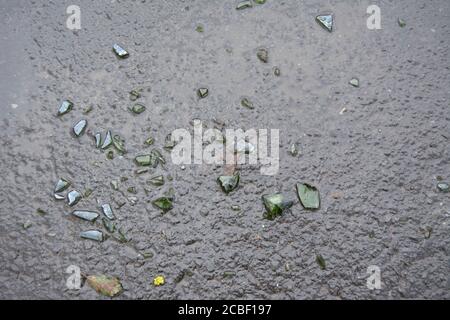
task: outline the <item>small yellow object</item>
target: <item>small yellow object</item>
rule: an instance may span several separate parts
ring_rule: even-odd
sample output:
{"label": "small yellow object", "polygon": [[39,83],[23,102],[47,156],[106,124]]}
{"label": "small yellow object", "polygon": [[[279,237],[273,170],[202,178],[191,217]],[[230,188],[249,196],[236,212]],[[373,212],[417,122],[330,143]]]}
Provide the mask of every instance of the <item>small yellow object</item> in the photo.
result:
{"label": "small yellow object", "polygon": [[164,285],[165,281],[165,278],[162,276],[158,276],[154,278],[153,283],[155,286],[159,286]]}

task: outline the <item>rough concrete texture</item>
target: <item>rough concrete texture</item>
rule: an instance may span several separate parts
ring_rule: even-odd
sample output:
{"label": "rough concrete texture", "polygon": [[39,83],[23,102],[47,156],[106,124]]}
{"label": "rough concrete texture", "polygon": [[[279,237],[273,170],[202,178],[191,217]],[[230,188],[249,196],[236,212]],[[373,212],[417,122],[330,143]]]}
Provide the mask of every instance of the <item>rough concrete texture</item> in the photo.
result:
{"label": "rough concrete texture", "polygon": [[[2,49],[0,53],[1,114],[0,193],[0,297],[4,299],[104,299],[87,285],[73,291],[66,288],[66,267],[77,264],[84,274],[106,274],[119,277],[125,289],[119,299],[242,299],[366,299],[449,298],[450,197],[436,188],[438,176],[450,181],[449,84],[450,2],[446,0],[338,1],[272,1],[240,11],[234,10],[238,0],[190,1],[14,1],[0,0]],[[241,180],[239,189],[225,196],[215,179],[223,172],[223,166],[189,165],[184,169],[171,163],[136,177],[134,157],[151,149],[142,143],[150,135],[155,138],[155,147],[162,148],[165,136],[176,128],[192,129],[192,119],[201,119],[206,127],[243,128],[280,129],[280,170],[276,176],[262,176],[257,167],[240,166]],[[101,243],[81,239],[78,232],[98,226],[69,216],[73,208],[53,199],[53,188],[60,176],[69,179],[76,190],[94,189],[93,194],[81,200],[74,209],[98,210],[101,203],[126,201],[126,205],[115,211],[118,226],[132,239],[127,245],[110,238]],[[124,137],[128,153],[108,161],[105,153],[95,148],[91,134],[110,129]],[[262,195],[277,192],[298,202],[274,222],[263,219]],[[322,202],[320,211],[305,211],[296,199],[295,183],[308,182],[319,188]],[[148,202],[172,188],[177,192],[173,210],[163,215]],[[81,30],[73,32],[66,27],[66,8],[73,3],[81,6]],[[138,117],[130,112],[129,90],[144,87],[142,102],[148,109]],[[366,9],[372,3],[381,7],[382,30],[368,30]],[[382,290],[369,290],[366,285],[368,266],[377,265],[381,269]],[[335,14],[335,29],[331,34],[314,22],[315,15],[329,11]],[[88,119],[88,131],[79,140],[71,135],[71,127],[82,118]],[[158,189],[144,182],[157,174],[172,175],[174,179]],[[68,114],[58,119],[55,114],[62,99],[71,99],[76,107]],[[117,42],[130,52],[130,58],[119,61],[110,48]],[[263,64],[255,55],[260,47],[268,48],[270,62]],[[257,105],[253,111],[240,106],[240,97],[247,96]],[[136,186],[138,202],[133,206],[127,199],[129,186]],[[166,285],[154,288],[151,280],[160,273],[166,277]],[[195,89],[207,85],[210,96],[199,101]],[[300,156],[294,157],[287,152],[294,141],[299,144]],[[315,260],[318,253],[326,259],[327,270],[321,270]],[[109,181],[127,177],[114,192]],[[360,78],[359,89],[347,83],[354,77]],[[93,111],[85,116],[81,111],[91,104]],[[280,77],[273,76],[274,65],[281,69]],[[407,22],[403,29],[397,23],[399,16]],[[38,207],[48,212],[44,217],[36,213]],[[22,225],[28,220],[33,224],[26,231]],[[195,30],[199,23],[205,28],[202,34]],[[242,211],[232,211],[232,205],[239,205]]]}

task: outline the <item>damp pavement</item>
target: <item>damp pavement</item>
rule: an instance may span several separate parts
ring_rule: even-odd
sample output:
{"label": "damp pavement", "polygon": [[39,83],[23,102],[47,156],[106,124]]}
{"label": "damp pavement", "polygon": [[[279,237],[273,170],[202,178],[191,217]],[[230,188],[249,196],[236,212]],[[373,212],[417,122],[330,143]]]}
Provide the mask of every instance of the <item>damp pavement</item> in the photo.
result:
{"label": "damp pavement", "polygon": [[[450,42],[450,2],[445,0],[427,1],[271,1],[239,11],[235,9],[239,1],[76,1],[81,10],[81,30],[71,31],[66,26],[66,9],[73,1],[0,1],[2,49],[0,53],[1,134],[0,171],[0,298],[5,299],[105,299],[85,283],[78,291],[67,288],[68,266],[78,266],[84,275],[105,274],[119,278],[124,290],[116,299],[369,299],[449,298],[450,194],[442,192],[435,185],[450,180],[449,48]],[[223,166],[201,165],[174,166],[167,151],[162,151],[168,163],[136,176],[133,158],[154,148],[162,149],[166,135],[178,128],[192,129],[192,121],[200,118],[205,128],[280,129],[280,169],[274,177],[261,175],[259,168],[241,164],[239,188],[225,195],[216,180],[224,172]],[[117,225],[130,241],[125,243],[109,238],[100,243],[80,238],[80,232],[101,227],[70,215],[73,210],[97,211],[107,202],[113,207]],[[109,159],[106,152],[96,148],[92,135],[109,130],[123,137],[128,153]],[[296,203],[273,221],[265,220],[262,195],[278,193]],[[306,212],[298,202],[294,185],[308,182],[320,190],[321,209]],[[71,189],[90,194],[73,207],[54,199],[53,188],[60,177],[71,181]],[[149,202],[172,189],[176,192],[172,210],[163,214]],[[373,3],[381,7],[381,30],[368,30],[366,8]],[[367,288],[368,267],[377,265],[381,273],[381,290]],[[130,90],[143,89],[139,100],[147,109],[139,115],[131,113]],[[324,13],[334,13],[334,29],[332,33],[319,26],[314,17]],[[60,118],[55,115],[64,98],[74,102],[74,109]],[[72,127],[83,118],[88,122],[85,134],[78,138],[73,137]],[[130,53],[127,59],[118,59],[111,49],[116,42]],[[145,181],[160,174],[166,178],[164,186],[150,186]],[[258,59],[257,51],[263,47],[268,53],[267,64]],[[208,96],[199,100],[196,89],[208,87]],[[153,278],[164,275],[165,285],[153,286]],[[240,105],[243,96],[252,102],[253,110]],[[298,156],[289,154],[291,144],[298,143]],[[143,143],[150,135],[155,141],[151,148]],[[348,84],[353,77],[359,80],[359,88]],[[112,188],[111,181],[116,181],[119,191]],[[85,115],[82,111],[91,106],[93,110]]]}

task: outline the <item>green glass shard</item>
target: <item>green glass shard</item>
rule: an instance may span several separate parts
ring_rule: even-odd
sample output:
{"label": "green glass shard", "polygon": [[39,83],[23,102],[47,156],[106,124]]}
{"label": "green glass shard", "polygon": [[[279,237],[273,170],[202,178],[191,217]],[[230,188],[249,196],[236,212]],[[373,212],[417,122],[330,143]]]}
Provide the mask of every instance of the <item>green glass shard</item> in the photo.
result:
{"label": "green glass shard", "polygon": [[156,207],[162,210],[164,213],[172,209],[173,207],[172,201],[170,198],[166,197],[161,197],[152,201],[152,204]]}
{"label": "green glass shard", "polygon": [[266,219],[273,220],[278,216],[282,214],[284,210],[289,208],[294,204],[292,203],[294,202],[285,200],[283,195],[281,194],[275,194],[271,195],[263,195],[262,198],[264,206],[265,206],[266,212],[264,216]]}
{"label": "green glass shard", "polygon": [[236,10],[241,10],[247,8],[251,8],[252,6],[252,5],[251,1],[243,1],[239,3],[238,4],[236,8]]}
{"label": "green glass shard", "polygon": [[148,180],[147,183],[156,186],[160,186],[164,185],[165,181],[164,180],[164,176],[160,175],[155,177],[154,177]]}
{"label": "green glass shard", "polygon": [[208,96],[209,92],[208,88],[199,88],[197,91],[197,96],[198,94],[199,98],[204,98]]}
{"label": "green glass shard", "polygon": [[84,120],[80,120],[73,128],[73,131],[76,137],[77,137],[81,136],[84,132],[87,126],[87,121],[83,119]]}
{"label": "green glass shard", "polygon": [[134,105],[133,105],[131,109],[130,109],[132,112],[136,114],[140,114],[146,110],[146,107],[143,105],[138,103]]}
{"label": "green glass shard", "polygon": [[316,256],[316,262],[322,270],[325,270],[326,268],[326,262],[324,258],[320,254]]}
{"label": "green glass shard", "polygon": [[258,59],[264,63],[267,63],[268,61],[268,53],[267,49],[263,48],[259,48],[261,49],[258,49],[257,54]]}
{"label": "green glass shard", "polygon": [[69,112],[73,109],[73,103],[69,100],[64,100],[61,104],[58,111],[57,115],[60,116],[61,116]]}
{"label": "green glass shard", "polygon": [[320,206],[320,197],[319,192],[316,187],[310,185],[305,183],[301,184],[296,184],[297,194],[299,199],[302,205],[305,209],[318,209]]}
{"label": "green glass shard", "polygon": [[127,58],[129,55],[129,53],[119,45],[118,44],[114,44],[113,46],[113,50],[118,57],[121,58]]}
{"label": "green glass shard", "polygon": [[319,15],[316,17],[316,21],[323,27],[330,32],[332,32],[333,28],[333,15],[329,14],[324,14],[326,15]]}
{"label": "green glass shard", "polygon": [[240,176],[239,173],[236,173],[232,176],[221,176],[217,179],[223,191],[228,194],[229,193],[237,188],[240,180]]}
{"label": "green glass shard", "polygon": [[59,193],[65,190],[70,186],[70,182],[63,178],[60,178],[56,184],[55,186],[54,193]]}

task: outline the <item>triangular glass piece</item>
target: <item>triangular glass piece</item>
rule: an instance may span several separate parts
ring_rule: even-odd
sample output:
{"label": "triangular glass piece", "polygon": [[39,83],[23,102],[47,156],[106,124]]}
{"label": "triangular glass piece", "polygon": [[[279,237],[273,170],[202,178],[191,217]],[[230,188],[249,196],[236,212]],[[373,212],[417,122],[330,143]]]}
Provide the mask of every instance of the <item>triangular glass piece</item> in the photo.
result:
{"label": "triangular glass piece", "polygon": [[330,13],[329,15],[318,15],[316,18],[317,22],[330,32],[332,32],[333,26],[333,17]]}

